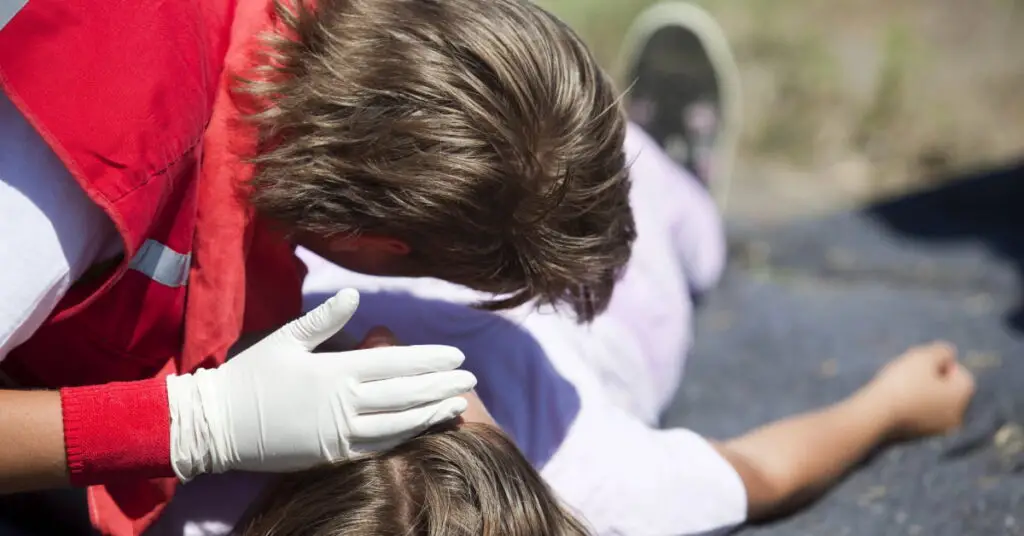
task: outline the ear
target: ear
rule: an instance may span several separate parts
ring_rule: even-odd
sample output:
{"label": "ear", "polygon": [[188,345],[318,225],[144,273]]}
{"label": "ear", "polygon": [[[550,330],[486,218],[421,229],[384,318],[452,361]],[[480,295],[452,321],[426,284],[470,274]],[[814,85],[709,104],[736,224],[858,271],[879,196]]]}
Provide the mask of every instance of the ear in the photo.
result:
{"label": "ear", "polygon": [[351,252],[370,251],[381,252],[397,256],[401,256],[408,255],[411,250],[407,243],[398,239],[383,236],[363,235],[357,236],[337,236],[329,239],[327,246],[330,251],[337,252]]}
{"label": "ear", "polygon": [[404,256],[409,254],[411,249],[407,243],[401,240],[389,237],[379,236],[371,236],[363,235],[353,239],[360,244],[360,249],[369,249],[387,253],[396,256]]}

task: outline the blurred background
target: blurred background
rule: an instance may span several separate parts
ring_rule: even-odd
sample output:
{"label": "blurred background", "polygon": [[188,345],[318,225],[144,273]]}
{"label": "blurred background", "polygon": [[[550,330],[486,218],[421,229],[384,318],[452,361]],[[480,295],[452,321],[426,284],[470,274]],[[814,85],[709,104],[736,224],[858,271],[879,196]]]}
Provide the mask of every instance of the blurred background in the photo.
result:
{"label": "blurred background", "polygon": [[[1024,159],[1024,0],[704,0],[695,2],[714,14],[729,36],[740,67],[743,85],[744,129],[728,210],[733,219],[780,220],[838,210],[953,180],[964,174]],[[618,75],[616,63],[620,42],[632,18],[654,0],[539,0],[545,6],[575,26],[609,70]]]}
{"label": "blurred background", "polygon": [[[959,434],[892,448],[868,461],[822,501],[791,518],[741,531],[746,536],[1024,535],[1024,232],[1024,0],[699,0],[695,2],[713,14],[729,38],[740,69],[744,125],[726,209],[730,247],[727,275],[696,313],[696,336],[682,388],[663,423],[684,426],[713,437],[731,437],[764,422],[835,401],[868,379],[885,360],[911,345],[942,338],[957,344],[963,363],[977,375],[978,392]],[[634,16],[655,0],[537,0],[573,25],[625,88],[618,60],[620,44]]]}

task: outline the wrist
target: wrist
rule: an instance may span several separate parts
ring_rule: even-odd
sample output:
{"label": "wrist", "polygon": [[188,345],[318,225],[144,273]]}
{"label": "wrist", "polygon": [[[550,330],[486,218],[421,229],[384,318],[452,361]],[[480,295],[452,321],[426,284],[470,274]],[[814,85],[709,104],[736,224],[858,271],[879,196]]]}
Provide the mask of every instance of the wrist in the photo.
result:
{"label": "wrist", "polygon": [[851,407],[851,412],[873,429],[873,433],[877,438],[879,442],[891,439],[898,434],[901,427],[900,414],[896,398],[885,385],[873,380],[850,397],[847,402]]}
{"label": "wrist", "polygon": [[195,376],[191,374],[167,376],[166,387],[169,411],[169,453],[172,470],[181,482],[187,482],[196,476],[209,471],[207,442],[203,440],[206,434],[202,412],[201,398]]}
{"label": "wrist", "polygon": [[100,484],[114,479],[131,478],[158,478],[172,475],[169,454],[169,430],[167,398],[162,379],[115,383],[96,386],[64,388],[60,391],[66,461],[71,484],[77,486]]}
{"label": "wrist", "polygon": [[169,412],[170,464],[174,473],[183,483],[201,474],[226,472],[232,468],[233,443],[227,433],[227,425],[223,412],[218,410],[223,407],[222,394],[219,383],[219,371],[215,369],[200,369],[194,373],[167,377],[166,384]]}

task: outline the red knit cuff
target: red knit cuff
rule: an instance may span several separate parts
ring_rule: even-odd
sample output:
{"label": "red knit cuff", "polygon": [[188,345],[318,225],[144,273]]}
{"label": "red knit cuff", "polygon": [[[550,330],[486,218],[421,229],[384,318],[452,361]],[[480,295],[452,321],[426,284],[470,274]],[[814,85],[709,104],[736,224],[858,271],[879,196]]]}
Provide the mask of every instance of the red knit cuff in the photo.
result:
{"label": "red knit cuff", "polygon": [[150,380],[61,389],[63,424],[67,464],[72,486],[86,486],[139,478],[145,479],[174,476],[170,460],[170,425],[168,401],[165,378],[155,378]]}

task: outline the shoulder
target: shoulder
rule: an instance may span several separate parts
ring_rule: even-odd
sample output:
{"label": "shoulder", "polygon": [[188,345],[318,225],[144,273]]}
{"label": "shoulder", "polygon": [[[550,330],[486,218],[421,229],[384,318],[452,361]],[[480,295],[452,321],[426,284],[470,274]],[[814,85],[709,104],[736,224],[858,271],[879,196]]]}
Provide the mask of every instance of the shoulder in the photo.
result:
{"label": "shoulder", "polygon": [[581,403],[577,385],[551,362],[550,353],[564,351],[556,339],[538,334],[527,325],[494,313],[473,309],[467,305],[392,291],[363,292],[359,311],[351,324],[355,335],[377,324],[389,326],[403,342],[410,344],[444,344],[458,347],[466,356],[464,367],[478,377],[477,392],[497,422],[514,440],[534,464],[543,465],[558,448],[579,411]]}
{"label": "shoulder", "polygon": [[356,288],[362,293],[358,310],[345,330],[357,338],[373,326],[386,325],[406,344],[443,344],[458,347],[466,356],[465,367],[478,377],[477,391],[491,413],[506,432],[510,434],[531,461],[542,466],[558,448],[579,411],[581,404],[577,369],[564,363],[578,363],[577,349],[561,330],[559,315],[534,315],[525,309],[502,314],[479,310],[468,305],[480,300],[482,296],[464,288],[437,280],[374,277],[350,272],[325,261],[302,249],[298,254],[310,269],[303,292],[307,310],[342,288]]}

